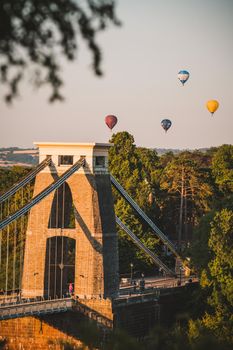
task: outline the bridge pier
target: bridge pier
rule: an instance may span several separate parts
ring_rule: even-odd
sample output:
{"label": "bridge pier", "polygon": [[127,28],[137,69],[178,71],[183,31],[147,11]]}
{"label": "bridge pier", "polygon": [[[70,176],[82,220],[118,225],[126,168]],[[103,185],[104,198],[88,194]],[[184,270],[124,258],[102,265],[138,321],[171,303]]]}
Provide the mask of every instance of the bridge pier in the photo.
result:
{"label": "bridge pier", "polygon": [[38,143],[40,158],[41,162],[49,154],[52,159],[52,165],[47,167],[36,176],[34,191],[34,196],[41,192],[63,173],[76,161],[83,156],[86,160],[85,166],[74,173],[55,193],[53,192],[32,208],[29,214],[26,237],[22,286],[22,298],[29,298],[37,297],[54,298],[61,297],[69,292],[69,285],[72,284],[72,294],[80,298],[87,299],[112,298],[117,295],[119,286],[118,271],[118,246],[110,178],[108,171],[108,152],[109,144],[72,144]]}

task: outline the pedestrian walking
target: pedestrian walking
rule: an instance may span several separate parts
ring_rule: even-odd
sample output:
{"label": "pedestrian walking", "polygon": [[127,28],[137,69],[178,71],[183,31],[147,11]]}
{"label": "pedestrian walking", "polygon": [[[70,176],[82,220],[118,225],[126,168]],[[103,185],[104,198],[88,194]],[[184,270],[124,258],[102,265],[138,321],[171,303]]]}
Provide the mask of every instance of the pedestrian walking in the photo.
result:
{"label": "pedestrian walking", "polygon": [[69,295],[72,296],[73,294],[73,285],[71,282],[69,285]]}

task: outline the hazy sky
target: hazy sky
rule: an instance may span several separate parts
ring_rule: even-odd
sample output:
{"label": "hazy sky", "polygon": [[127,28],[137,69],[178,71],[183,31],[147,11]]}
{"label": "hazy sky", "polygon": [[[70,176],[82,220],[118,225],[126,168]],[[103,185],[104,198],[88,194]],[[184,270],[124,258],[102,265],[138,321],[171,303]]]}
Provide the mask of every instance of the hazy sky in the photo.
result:
{"label": "hazy sky", "polygon": [[[118,123],[113,132],[126,130],[133,135],[137,146],[171,148],[196,148],[216,146],[226,143],[233,143],[233,117],[232,112],[233,94],[233,0],[118,0],[117,13],[123,23],[123,27],[113,27],[98,36],[98,41],[104,53],[103,68],[105,74],[103,78],[96,78],[90,69],[91,57],[87,49],[82,45],[76,62],[63,65],[65,87],[63,91],[66,98],[65,102],[50,105],[47,101],[50,92],[46,89],[36,92],[26,81],[22,88],[20,99],[15,101],[12,107],[8,107],[1,100],[0,109],[0,147],[14,146],[33,147],[33,141],[98,142],[107,142],[111,135],[104,122],[104,117],[108,114],[115,114],[118,118]],[[217,99],[221,105],[212,118],[205,106],[206,100]],[[190,71],[190,78],[183,88],[177,77],[177,72],[182,69]],[[163,118],[171,118],[173,125],[166,135],[160,124]]]}

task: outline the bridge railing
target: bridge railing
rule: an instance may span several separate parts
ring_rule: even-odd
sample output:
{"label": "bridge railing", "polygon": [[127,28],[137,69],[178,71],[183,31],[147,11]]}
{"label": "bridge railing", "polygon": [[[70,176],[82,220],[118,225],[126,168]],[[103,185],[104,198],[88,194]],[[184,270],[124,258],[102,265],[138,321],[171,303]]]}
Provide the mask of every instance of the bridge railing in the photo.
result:
{"label": "bridge railing", "polygon": [[22,303],[14,303],[5,305],[1,305],[0,310],[0,319],[5,319],[14,318],[32,315],[36,315],[52,313],[64,312],[72,308],[73,304],[73,299],[69,298],[65,298],[61,299],[48,300],[38,301],[31,301]]}

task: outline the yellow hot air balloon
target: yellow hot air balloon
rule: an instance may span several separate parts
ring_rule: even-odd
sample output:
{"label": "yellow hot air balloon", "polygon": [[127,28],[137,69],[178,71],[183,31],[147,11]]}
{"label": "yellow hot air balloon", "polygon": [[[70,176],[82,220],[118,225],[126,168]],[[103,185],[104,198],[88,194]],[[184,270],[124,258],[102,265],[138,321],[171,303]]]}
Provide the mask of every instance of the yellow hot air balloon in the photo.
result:
{"label": "yellow hot air balloon", "polygon": [[211,100],[207,102],[206,105],[207,108],[212,115],[213,115],[214,112],[218,109],[219,105],[218,101],[215,100]]}

